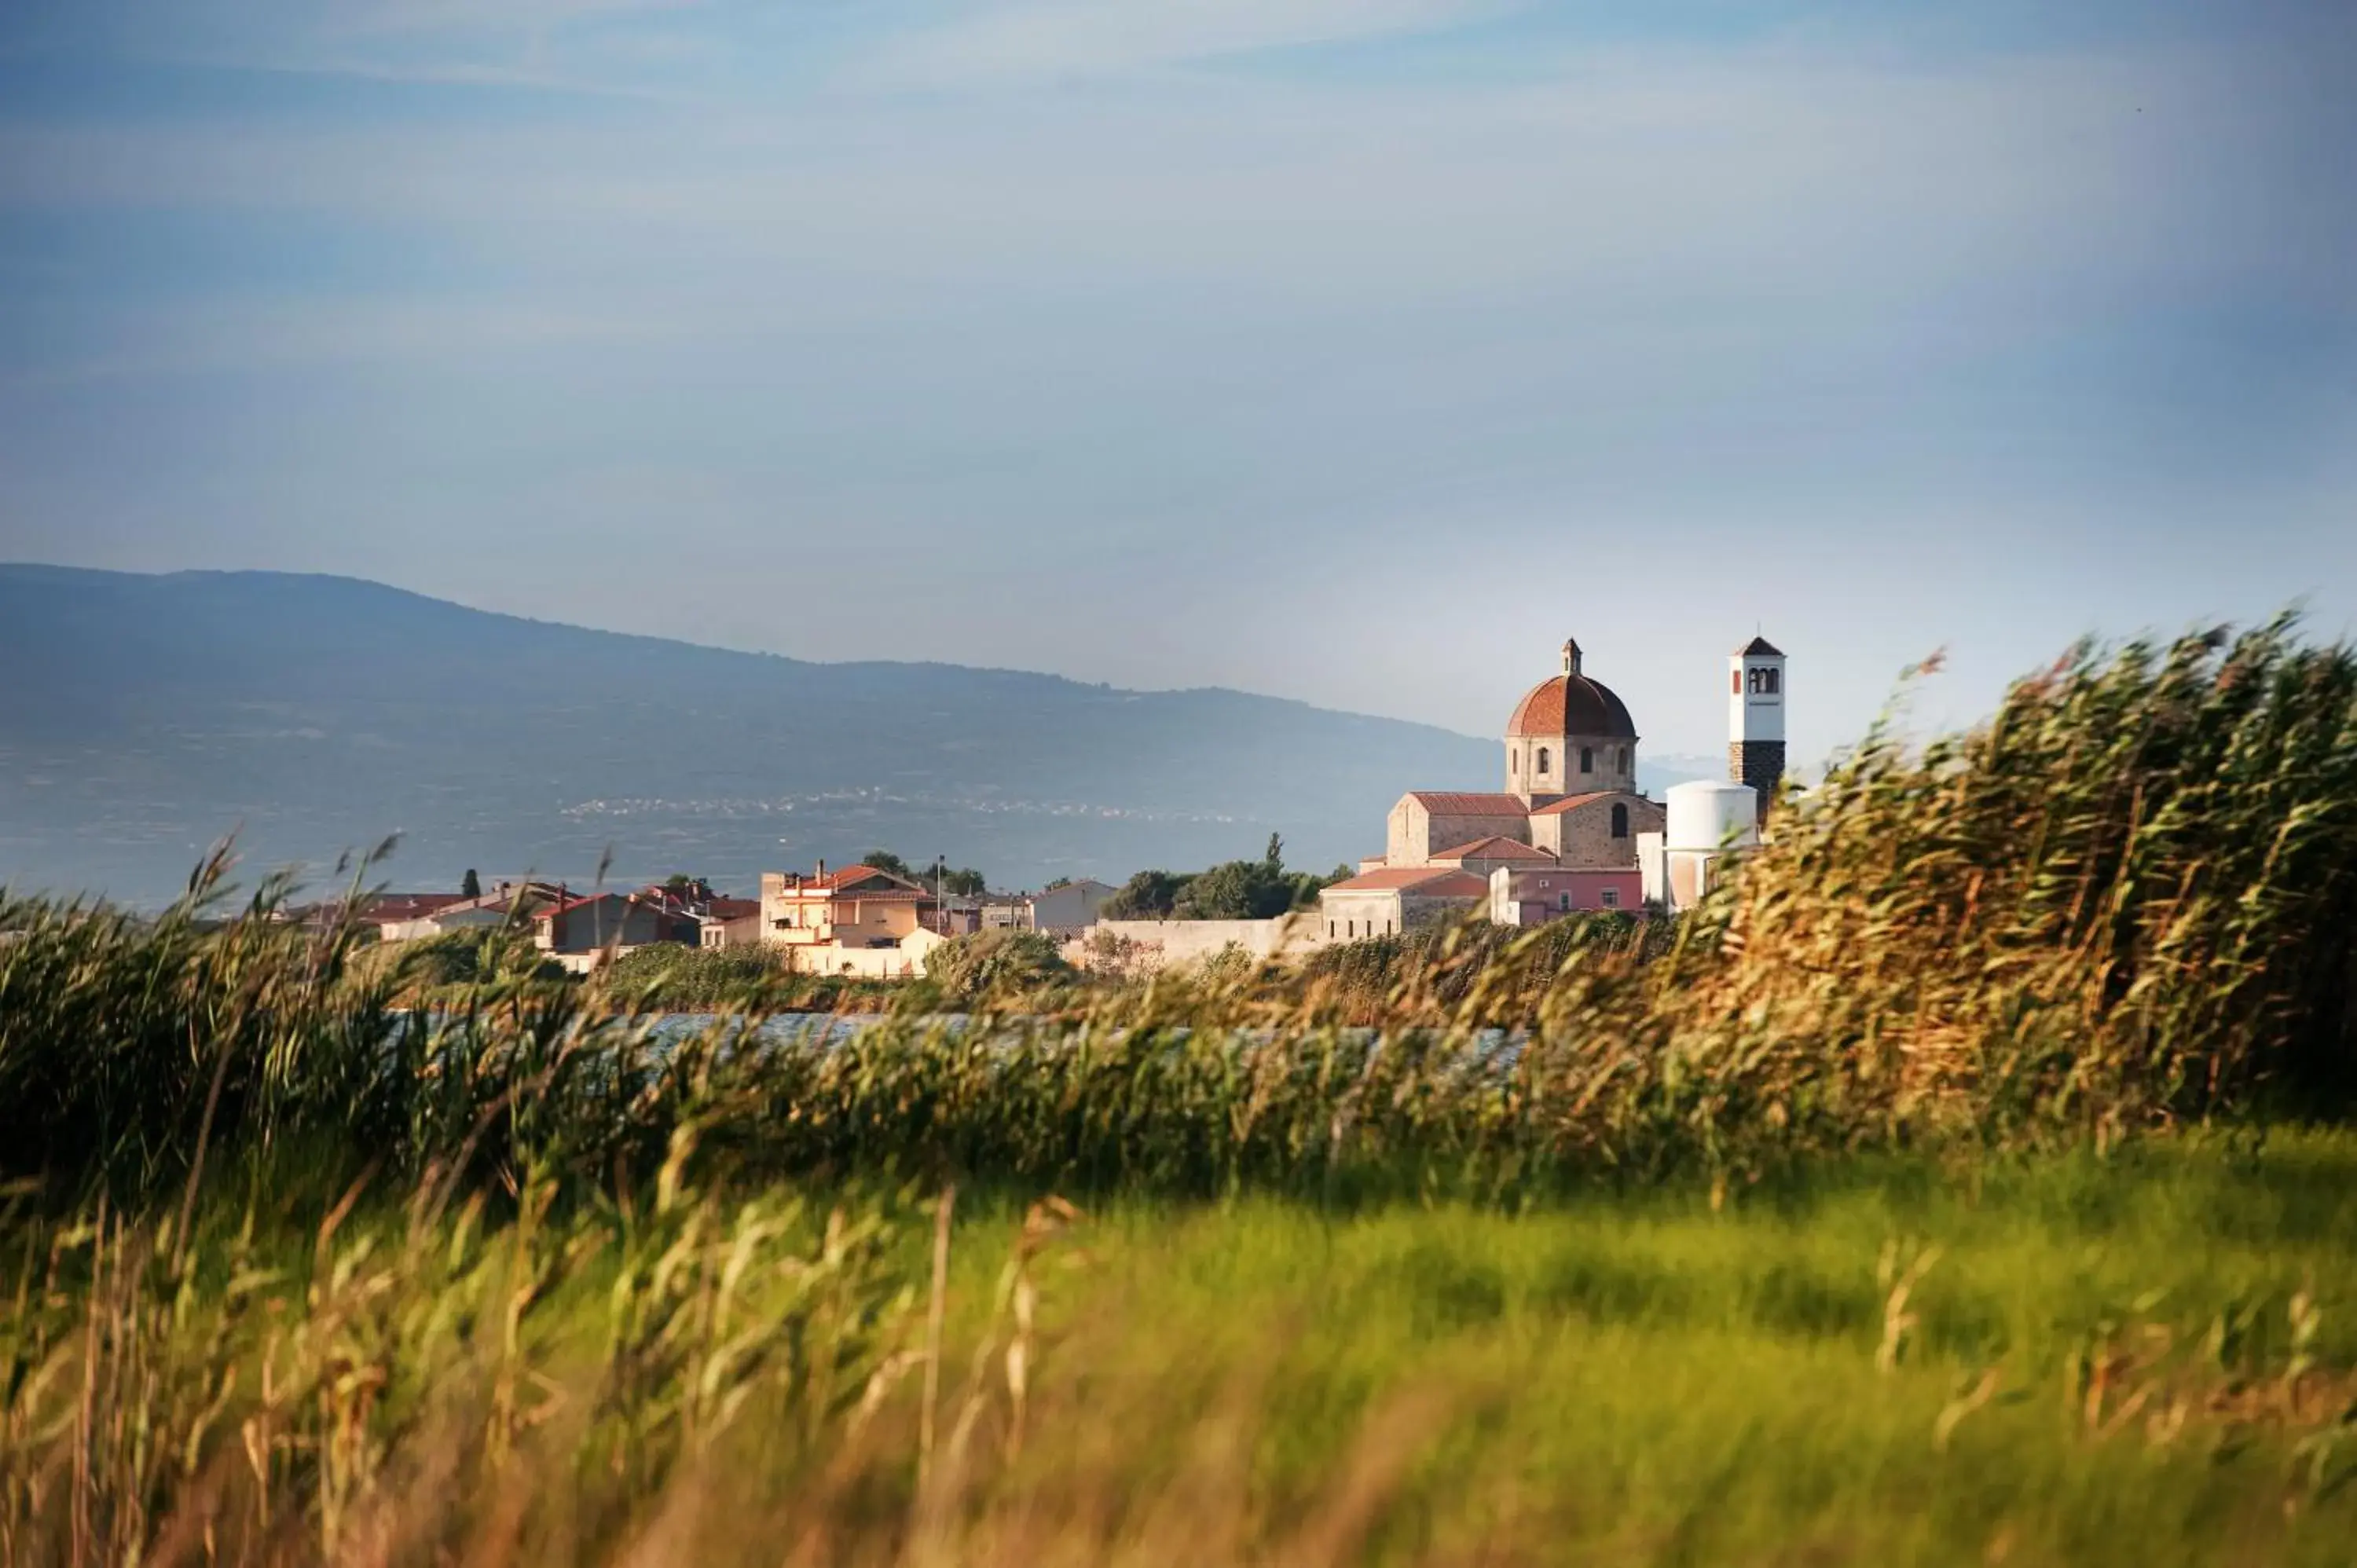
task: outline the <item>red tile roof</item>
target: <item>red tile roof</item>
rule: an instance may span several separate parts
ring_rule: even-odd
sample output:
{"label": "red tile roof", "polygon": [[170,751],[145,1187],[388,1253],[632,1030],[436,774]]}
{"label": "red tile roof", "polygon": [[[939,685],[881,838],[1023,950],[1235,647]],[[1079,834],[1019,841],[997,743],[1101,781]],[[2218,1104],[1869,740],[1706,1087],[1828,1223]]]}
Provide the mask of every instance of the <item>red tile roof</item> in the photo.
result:
{"label": "red tile roof", "polygon": [[1325,891],[1348,893],[1360,892],[1412,891],[1423,896],[1477,897],[1487,894],[1487,880],[1475,875],[1448,867],[1426,866],[1422,867],[1386,867],[1364,873],[1347,880],[1330,885]]}
{"label": "red tile roof", "polygon": [[527,907],[535,902],[554,901],[562,890],[557,884],[533,882],[502,891],[492,891],[472,899],[457,899],[435,911],[436,914],[449,914],[470,909],[490,909],[506,913],[520,902]]}
{"label": "red tile roof", "polygon": [[824,875],[806,875],[800,878],[799,886],[790,883],[785,890],[786,896],[831,896],[874,879],[880,879],[897,888],[922,891],[914,884],[888,872],[862,865],[841,868]]}
{"label": "red tile roof", "polygon": [[1565,813],[1591,803],[1625,793],[1621,791],[1602,790],[1586,792],[1566,797],[1533,810],[1533,815],[1549,815]]}
{"label": "red tile roof", "polygon": [[1433,814],[1460,816],[1476,815],[1524,816],[1529,809],[1518,796],[1505,793],[1438,791],[1410,791],[1409,797],[1422,804]]}
{"label": "red tile roof", "polygon": [[1552,853],[1502,835],[1492,835],[1432,854],[1428,858],[1432,863],[1458,862],[1468,859],[1529,861],[1553,863],[1556,858]]}
{"label": "red tile roof", "polygon": [[1637,738],[1633,723],[1622,701],[1607,687],[1577,672],[1554,676],[1531,690],[1515,709],[1505,732],[1511,737],[1549,737],[1587,736],[1631,740]]}
{"label": "red tile roof", "polygon": [[1472,873],[1455,870],[1436,880],[1418,884],[1407,890],[1418,897],[1475,899],[1487,897],[1490,892],[1490,885],[1486,877]]}
{"label": "red tile roof", "polygon": [[535,912],[533,916],[534,920],[544,920],[608,898],[619,899],[628,905],[646,905],[651,908],[657,908],[635,896],[610,891],[588,893],[573,897],[563,902],[551,905]]}

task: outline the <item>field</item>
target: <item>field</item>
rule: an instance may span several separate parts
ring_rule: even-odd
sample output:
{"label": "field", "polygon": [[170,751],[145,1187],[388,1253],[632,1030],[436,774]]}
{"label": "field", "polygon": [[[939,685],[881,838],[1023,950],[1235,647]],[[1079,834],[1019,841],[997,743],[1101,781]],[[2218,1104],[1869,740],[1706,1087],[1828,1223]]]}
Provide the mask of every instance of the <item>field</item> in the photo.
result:
{"label": "field", "polygon": [[[1707,1190],[1600,1191],[1515,1215],[1446,1203],[1326,1213],[1297,1200],[1117,1201],[1091,1216],[975,1201],[947,1232],[939,1386],[926,1390],[934,1214],[922,1202],[772,1191],[677,1212],[531,1218],[482,1230],[361,1207],[323,1229],[302,1184],[248,1236],[204,1235],[212,1265],[175,1274],[167,1230],[115,1239],[18,1230],[16,1365],[37,1368],[12,1408],[6,1550],[10,1562],[144,1560],[220,1561],[1174,1562],[2347,1563],[2357,1514],[2357,1139],[2298,1135],[2255,1150],[2169,1143],[2104,1160],[2067,1154],[1954,1172],[1921,1161],[1844,1164],[1713,1209]],[[70,1374],[95,1348],[95,1380]]]}
{"label": "field", "polygon": [[281,887],[228,905],[216,865],[160,920],[30,900],[0,907],[0,1170],[8,1179],[0,1552],[10,1563],[2349,1563],[2357,1516],[2357,658],[2271,629],[2073,658],[2020,686],[1987,727],[1917,751],[1869,736],[1701,911],[1673,924],[1450,933],[1346,955],[1318,969],[974,994],[953,1023],[912,1004],[833,1044],[746,1037],[737,1025],[780,1001],[753,982],[690,1033],[655,1026],[628,987],[445,976],[439,1013],[407,1011],[399,973],[272,918]]}

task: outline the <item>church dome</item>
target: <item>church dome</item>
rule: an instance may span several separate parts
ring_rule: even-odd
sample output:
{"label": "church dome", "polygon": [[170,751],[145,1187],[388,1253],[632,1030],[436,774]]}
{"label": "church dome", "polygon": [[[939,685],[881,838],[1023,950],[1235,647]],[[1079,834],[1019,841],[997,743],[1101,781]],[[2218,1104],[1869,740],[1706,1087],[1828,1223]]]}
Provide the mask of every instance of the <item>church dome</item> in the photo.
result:
{"label": "church dome", "polygon": [[1566,671],[1534,687],[1516,706],[1507,727],[1507,737],[1591,736],[1634,740],[1638,736],[1625,704],[1609,688],[1583,675],[1579,670],[1579,652],[1576,643],[1566,643],[1565,653]]}

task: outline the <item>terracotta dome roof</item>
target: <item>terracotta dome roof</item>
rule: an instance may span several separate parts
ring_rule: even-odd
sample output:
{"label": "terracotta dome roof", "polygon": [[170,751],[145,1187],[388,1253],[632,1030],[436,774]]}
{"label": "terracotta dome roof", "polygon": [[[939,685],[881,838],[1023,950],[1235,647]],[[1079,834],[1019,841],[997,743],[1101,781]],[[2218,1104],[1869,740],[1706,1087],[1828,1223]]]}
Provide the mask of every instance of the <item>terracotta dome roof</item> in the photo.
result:
{"label": "terracotta dome roof", "polygon": [[1505,732],[1509,737],[1591,736],[1634,740],[1638,736],[1624,703],[1610,689],[1577,672],[1555,676],[1533,688],[1515,709]]}

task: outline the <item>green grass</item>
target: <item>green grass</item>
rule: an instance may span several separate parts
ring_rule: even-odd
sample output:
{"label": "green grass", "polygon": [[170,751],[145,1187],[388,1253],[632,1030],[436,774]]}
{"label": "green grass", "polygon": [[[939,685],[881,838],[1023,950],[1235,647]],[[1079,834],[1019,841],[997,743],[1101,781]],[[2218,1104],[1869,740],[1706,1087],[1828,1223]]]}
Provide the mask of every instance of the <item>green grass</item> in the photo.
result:
{"label": "green grass", "polygon": [[[70,1561],[78,1525],[59,1480],[77,1463],[124,1466],[87,1513],[88,1541],[168,1542],[204,1509],[222,1561],[291,1562],[435,1561],[476,1552],[510,1561],[876,1562],[1892,1563],[2346,1563],[2357,1517],[2357,1137],[2284,1133],[2262,1149],[2171,1138],[2104,1159],[2083,1152],[1955,1166],[1924,1159],[1848,1160],[1714,1198],[1707,1184],[1569,1195],[1511,1216],[1488,1206],[1388,1204],[1340,1212],[1265,1196],[1203,1205],[1136,1197],[1062,1219],[972,1198],[950,1232],[933,1439],[923,1436],[932,1224],[921,1193],[682,1195],[671,1212],[542,1209],[481,1229],[366,1200],[320,1236],[325,1192],[281,1182],[250,1220],[226,1188],[200,1205],[207,1259],[178,1285],[156,1270],[73,1279],[91,1238],[23,1220],[7,1236],[26,1283],[9,1351],[20,1369],[0,1465],[9,1561]],[[99,1398],[62,1375],[97,1342]],[[259,1429],[275,1487],[265,1500],[247,1460]],[[1006,1352],[1024,1355],[1019,1402]]]}

